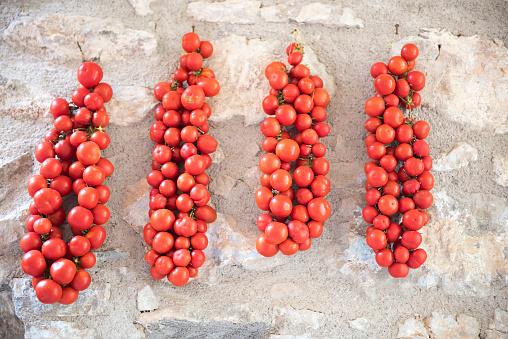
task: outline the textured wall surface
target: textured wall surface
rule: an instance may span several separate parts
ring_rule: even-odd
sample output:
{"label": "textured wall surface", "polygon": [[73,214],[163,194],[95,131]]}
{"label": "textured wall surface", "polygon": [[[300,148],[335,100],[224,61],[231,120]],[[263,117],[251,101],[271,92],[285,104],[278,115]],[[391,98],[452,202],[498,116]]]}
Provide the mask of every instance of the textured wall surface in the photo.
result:
{"label": "textured wall surface", "polygon": [[[508,338],[508,48],[508,2],[502,0],[432,1],[365,0],[351,1],[199,1],[127,0],[97,1],[1,1],[0,5],[0,228],[0,338],[161,338],[165,337],[358,338]],[[112,85],[115,99],[106,106],[111,115],[110,133],[112,142],[104,155],[116,165],[115,174],[106,182],[113,192],[108,205],[112,212],[106,241],[91,272],[93,283],[72,306],[44,305],[36,300],[29,278],[21,271],[19,242],[28,213],[27,178],[38,171],[33,149],[52,124],[48,103],[55,97],[69,98],[77,83],[76,70],[83,59],[97,61],[104,70],[104,80]],[[151,94],[154,83],[167,80],[181,52],[180,37],[194,26],[202,39],[214,42],[215,52],[208,62],[222,85],[221,93],[210,102],[213,112],[210,133],[221,143],[210,168],[212,201],[220,216],[209,228],[210,244],[206,251],[207,260],[196,279],[184,287],[174,288],[167,280],[155,281],[149,276],[141,230],[147,219],[149,187],[144,179],[150,168],[152,144],[148,134],[156,104]],[[323,234],[307,252],[288,257],[260,258],[253,247],[258,231],[254,222],[258,212],[253,196],[258,184],[262,136],[258,129],[263,116],[261,101],[269,89],[262,70],[270,60],[285,60],[284,50],[297,26],[305,40],[305,62],[321,77],[332,96],[328,112],[331,134],[324,139],[332,167],[330,200],[333,212]],[[385,61],[409,40],[421,47],[416,69],[426,73],[427,81],[416,116],[431,123],[430,145],[435,164],[434,206],[430,210],[431,221],[423,232],[423,246],[429,255],[426,265],[397,281],[377,266],[364,238],[366,225],[361,218],[365,179],[362,166],[366,161],[363,102],[374,93],[369,71],[372,62]],[[402,41],[397,41],[392,52],[384,35],[392,39],[394,23],[401,24]],[[63,206],[74,206],[76,198],[68,198]]]}

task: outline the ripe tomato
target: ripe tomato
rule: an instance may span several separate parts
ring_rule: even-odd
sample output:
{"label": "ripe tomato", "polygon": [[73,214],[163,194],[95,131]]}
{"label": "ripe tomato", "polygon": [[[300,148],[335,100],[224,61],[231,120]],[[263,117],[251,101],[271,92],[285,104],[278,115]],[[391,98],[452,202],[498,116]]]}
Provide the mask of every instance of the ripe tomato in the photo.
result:
{"label": "ripe tomato", "polygon": [[388,267],[393,264],[394,260],[394,256],[393,252],[389,249],[385,248],[383,248],[376,253],[375,258],[376,261],[379,266],[384,267]]}
{"label": "ripe tomato", "polygon": [[50,273],[53,280],[57,283],[61,285],[66,285],[70,283],[73,279],[76,273],[76,267],[74,263],[68,259],[59,259],[53,263],[50,267]]}
{"label": "ripe tomato", "polygon": [[295,123],[296,117],[297,119],[297,114],[294,108],[290,105],[285,104],[278,107],[275,112],[275,116],[277,120],[281,125],[285,126],[289,126]]}
{"label": "ripe tomato", "polygon": [[[61,239],[57,238],[49,239],[42,244],[41,252],[46,259],[52,260],[56,260],[64,257],[67,251],[67,246],[65,242]],[[29,234],[31,233],[26,233]]]}
{"label": "ripe tomato", "polygon": [[271,87],[277,90],[281,90],[289,83],[288,79],[289,80],[288,76],[284,71],[280,70],[276,70],[271,72],[269,79],[269,83]]}
{"label": "ripe tomato", "polygon": [[270,80],[271,74],[276,71],[281,71],[286,70],[286,66],[284,63],[280,62],[271,62],[265,69],[265,77],[269,80]]}
{"label": "ripe tomato", "polygon": [[282,140],[277,144],[276,149],[276,155],[283,161],[288,162],[292,162],[296,160],[298,158],[299,154],[299,146],[294,140],[288,139],[284,139],[286,140]]}
{"label": "ripe tomato", "polygon": [[207,223],[213,223],[217,218],[217,214],[215,210],[211,206],[207,205],[203,206],[200,206],[196,208],[195,213],[195,217],[198,219],[203,221]]}
{"label": "ripe tomato", "polygon": [[390,126],[395,129],[399,127],[404,121],[404,117],[402,111],[396,107],[387,107],[383,114],[384,123]]}
{"label": "ripe tomato", "polygon": [[398,246],[394,251],[394,256],[396,261],[397,259],[397,262],[406,263],[406,262],[409,258],[410,254],[408,250],[408,249],[403,246]]}
{"label": "ripe tomato", "polygon": [[278,191],[285,191],[289,189],[292,183],[291,175],[286,171],[281,169],[274,171],[270,176],[270,184],[272,188]]}
{"label": "ripe tomato", "polygon": [[387,66],[391,74],[399,76],[402,75],[407,71],[408,66],[406,60],[403,58],[399,56],[393,56],[389,61]]}
{"label": "ripe tomato", "polygon": [[95,142],[91,141],[87,141],[79,145],[76,151],[77,158],[82,164],[86,166],[95,164],[99,161],[100,157],[100,148]]}
{"label": "ripe tomato", "polygon": [[200,46],[201,42],[198,35],[197,34],[193,32],[189,32],[189,33],[184,34],[182,38],[182,47],[186,52],[191,53],[196,51]]}
{"label": "ripe tomato", "polygon": [[388,69],[387,65],[382,62],[376,62],[371,66],[370,73],[373,78],[377,78],[379,75],[388,73]]}
{"label": "ripe tomato", "polygon": [[53,304],[57,302],[61,299],[62,295],[62,289],[60,285],[54,281],[50,279],[45,279],[40,281],[34,286],[36,294],[38,300],[45,304]]}
{"label": "ripe tomato", "polygon": [[368,223],[372,223],[374,219],[379,213],[377,209],[373,206],[367,205],[362,210],[362,215],[364,220]]}
{"label": "ripe tomato", "polygon": [[[387,95],[392,93],[395,89],[395,80],[391,75],[387,74],[381,74],[376,77],[374,84],[376,91],[382,95]],[[384,100],[382,99],[380,100],[383,102],[383,106],[384,104]]]}
{"label": "ripe tomato", "polygon": [[89,239],[91,245],[90,249],[93,250],[97,249],[102,246],[105,240],[106,236],[106,231],[104,227],[99,225],[93,225],[89,230],[85,236],[85,237]]}
{"label": "ripe tomato", "polygon": [[196,85],[191,86],[187,87],[181,96],[181,103],[185,109],[192,111],[192,110],[201,108],[203,106],[205,98],[205,94],[202,88]]}
{"label": "ripe tomato", "polygon": [[261,234],[258,238],[256,242],[256,248],[258,252],[262,255],[266,257],[271,257],[277,254],[279,250],[279,249],[278,245],[271,244],[271,243],[267,241],[265,234]]}
{"label": "ripe tomato", "polygon": [[266,226],[265,230],[265,234],[266,240],[270,243],[275,245],[279,244],[287,239],[288,235],[288,227],[286,224],[278,222],[271,222]]}
{"label": "ripe tomato", "polygon": [[323,198],[319,197],[312,200],[307,204],[307,208],[309,213],[310,218],[317,221],[324,221],[328,219],[330,217],[331,213],[331,208],[327,200]]}
{"label": "ripe tomato", "polygon": [[383,186],[388,182],[388,176],[386,170],[381,167],[374,167],[376,168],[371,169],[367,175],[367,181],[370,186],[375,188]]}
{"label": "ripe tomato", "polygon": [[189,278],[189,270],[185,267],[175,267],[171,272],[168,276],[167,275],[169,281],[175,286],[180,286],[184,285],[188,282]]}
{"label": "ripe tomato", "polygon": [[321,88],[316,88],[314,91],[313,99],[315,107],[316,106],[317,106],[325,108],[328,106],[329,102],[330,99],[329,94],[325,89]]}
{"label": "ripe tomato", "polygon": [[62,293],[61,298],[57,302],[64,305],[68,305],[74,303],[77,299],[79,295],[79,292],[74,289],[74,288],[70,286],[65,286],[67,287],[62,288]]}
{"label": "ripe tomato", "polygon": [[398,79],[396,82],[396,87],[394,93],[396,96],[404,98],[408,96],[410,92],[410,88],[411,89],[408,83],[405,79]]}
{"label": "ripe tomato", "polygon": [[380,196],[381,198],[381,193],[376,189],[368,189],[366,195],[365,194],[365,199],[368,205],[375,206],[379,200]]}
{"label": "ripe tomato", "polygon": [[403,214],[403,218],[402,220],[405,227],[410,230],[415,231],[420,230],[423,226],[423,217],[420,211],[413,209],[407,211]]}
{"label": "ripe tomato", "polygon": [[293,255],[297,253],[299,249],[299,244],[291,239],[292,238],[287,238],[286,240],[278,245],[280,251],[285,255]]}
{"label": "ripe tomato", "polygon": [[78,269],[78,270],[74,276],[73,280],[71,281],[71,285],[74,290],[78,291],[82,291],[88,288],[91,283],[91,277],[89,273],[84,269],[80,268],[82,269]]}
{"label": "ripe tomato", "polygon": [[415,193],[413,197],[413,201],[414,201],[416,206],[422,209],[426,209],[430,207],[431,206],[433,202],[433,198],[432,193],[426,190],[419,190],[419,191]]}
{"label": "ripe tomato", "polygon": [[422,237],[420,233],[416,231],[407,231],[402,234],[401,241],[402,246],[406,247],[408,249],[415,249],[420,245],[422,241]]}
{"label": "ripe tomato", "polygon": [[413,130],[415,135],[417,139],[425,139],[428,135],[430,130],[430,126],[429,125],[426,121],[420,120],[421,121],[417,121],[413,126]]}
{"label": "ripe tomato", "polygon": [[287,225],[288,233],[289,237],[295,242],[300,244],[303,243],[309,239],[309,230],[306,224],[298,220],[293,220]]}
{"label": "ripe tomato", "polygon": [[60,208],[62,204],[62,200],[61,196],[57,191],[50,188],[40,188],[34,195],[34,201],[36,206],[40,213],[45,214],[51,214]]}
{"label": "ripe tomato", "polygon": [[381,213],[382,213],[389,216],[394,214],[397,213],[398,209],[398,202],[396,198],[394,196],[390,195],[385,195],[380,198],[378,203],[378,207]]}
{"label": "ripe tomato", "polygon": [[413,71],[408,74],[407,81],[411,87],[412,91],[418,91],[422,90],[425,86],[425,77],[423,73],[418,71]]}
{"label": "ripe tomato", "polygon": [[103,72],[100,66],[95,63],[91,62],[85,62],[80,65],[77,72],[77,78],[81,85],[82,85],[86,88],[91,88],[97,86],[103,78]]}
{"label": "ripe tomato", "polygon": [[395,138],[395,130],[390,126],[386,124],[383,124],[376,129],[376,139],[380,142],[384,144],[390,144]]}
{"label": "ripe tomato", "polygon": [[281,167],[281,160],[278,155],[271,153],[269,153],[262,156],[259,161],[259,167],[262,172],[266,174],[270,174],[277,170]]}
{"label": "ripe tomato", "polygon": [[212,97],[216,95],[220,92],[220,87],[219,83],[216,79],[212,78],[207,78],[201,77],[198,81],[197,85],[202,88],[204,92],[206,97]]}
{"label": "ripe tomato", "polygon": [[418,57],[419,51],[416,45],[410,43],[405,45],[404,45],[402,49],[401,50],[401,57],[405,59],[407,61],[412,61],[416,59]]}
{"label": "ripe tomato", "polygon": [[31,250],[26,252],[22,259],[21,264],[22,269],[26,274],[34,276],[39,276],[43,274],[46,269],[46,263],[45,259],[43,255],[40,251],[36,250]]}
{"label": "ripe tomato", "polygon": [[375,229],[371,231],[367,234],[366,242],[367,241],[368,246],[375,250],[379,250],[384,248],[387,244],[387,238],[384,232],[380,230],[376,229]]}
{"label": "ripe tomato", "polygon": [[390,223],[389,227],[386,230],[386,237],[388,242],[394,242],[399,238],[402,233],[402,229],[399,224],[395,223]]}
{"label": "ripe tomato", "polygon": [[[374,160],[377,160],[383,157],[386,153],[386,148],[382,143],[375,141],[368,145],[367,150],[368,157]],[[374,138],[375,140],[375,135]]]}
{"label": "ripe tomato", "polygon": [[407,265],[403,263],[395,262],[389,268],[388,266],[388,271],[391,276],[395,278],[403,278],[407,276],[409,272],[409,269]]}
{"label": "ripe tomato", "polygon": [[280,194],[275,196],[269,201],[269,208],[272,213],[277,217],[286,217],[290,215],[292,208],[292,202],[289,197],[288,197],[284,195]]}
{"label": "ripe tomato", "polygon": [[410,254],[409,255],[409,259],[407,260],[407,264],[410,268],[415,269],[419,267],[426,261],[427,257],[427,253],[422,249],[416,249]]}

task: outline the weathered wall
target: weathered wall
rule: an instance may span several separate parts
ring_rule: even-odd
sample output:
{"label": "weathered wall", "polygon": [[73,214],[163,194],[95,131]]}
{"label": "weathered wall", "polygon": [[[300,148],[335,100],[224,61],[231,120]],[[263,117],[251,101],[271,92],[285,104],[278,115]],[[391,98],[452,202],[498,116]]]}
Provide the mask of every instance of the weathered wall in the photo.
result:
{"label": "weathered wall", "polygon": [[[0,5],[0,223],[0,336],[12,338],[23,335],[28,338],[78,337],[83,338],[240,337],[465,338],[508,338],[508,222],[508,49],[508,2],[500,0],[474,1],[423,1],[373,0],[312,2],[296,0],[289,4],[277,0],[208,2],[145,0],[82,1],[3,1]],[[52,123],[48,108],[53,97],[69,97],[77,84],[74,72],[83,59],[96,61],[104,68],[105,80],[114,87],[114,100],[107,106],[111,115],[110,135],[113,142],[104,155],[116,165],[114,176],[107,180],[113,194],[108,205],[112,212],[107,240],[92,272],[93,284],[72,306],[42,305],[36,300],[30,281],[19,267],[22,254],[18,244],[28,212],[27,178],[39,169],[32,152]],[[210,245],[206,251],[207,261],[196,279],[184,287],[176,288],[166,281],[153,281],[143,260],[145,249],[140,231],[147,220],[149,190],[144,178],[150,167],[152,143],[148,135],[155,103],[150,94],[154,83],[167,80],[181,52],[180,38],[194,26],[201,37],[214,43],[215,51],[208,63],[223,86],[220,95],[211,100],[213,125],[210,132],[221,144],[210,169],[212,202],[220,213],[217,221],[209,228]],[[432,130],[428,139],[435,162],[433,171],[436,181],[430,225],[425,228],[423,247],[430,253],[426,265],[403,280],[393,280],[384,269],[378,268],[364,240],[365,223],[361,219],[365,179],[362,166],[366,160],[363,103],[373,92],[369,66],[392,56],[384,35],[392,39],[394,23],[400,23],[403,41],[395,43],[394,54],[408,40],[421,48],[417,68],[428,76],[421,107],[416,110],[417,116],[430,122]],[[254,222],[258,212],[253,197],[258,184],[257,160],[262,152],[259,124],[263,117],[260,102],[269,87],[262,73],[269,60],[284,60],[284,49],[295,26],[299,28],[305,40],[307,64],[325,80],[325,87],[333,94],[328,111],[332,132],[324,141],[332,167],[330,200],[334,212],[323,233],[308,252],[289,257],[260,258],[252,247],[258,232]],[[76,202],[70,197],[65,204],[70,207]]]}

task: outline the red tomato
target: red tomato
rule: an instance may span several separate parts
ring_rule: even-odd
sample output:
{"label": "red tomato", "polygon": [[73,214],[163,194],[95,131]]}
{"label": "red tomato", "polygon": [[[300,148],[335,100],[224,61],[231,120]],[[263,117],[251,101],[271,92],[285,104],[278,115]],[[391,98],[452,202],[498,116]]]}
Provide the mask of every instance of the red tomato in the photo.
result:
{"label": "red tomato", "polygon": [[[395,89],[395,80],[391,75],[387,74],[381,74],[376,77],[374,84],[376,91],[382,95],[387,95],[392,93]],[[384,100],[382,99],[380,100],[383,102],[383,106],[384,104]]]}
{"label": "red tomato", "polygon": [[407,265],[403,263],[395,262],[388,269],[390,275],[395,278],[403,278],[407,276],[409,272],[409,269]]}
{"label": "red tomato", "polygon": [[185,109],[190,110],[198,109],[202,107],[204,103],[205,98],[205,94],[202,88],[196,85],[191,86],[187,87],[181,96],[181,103]]}
{"label": "red tomato", "polygon": [[321,198],[316,198],[310,201],[307,206],[310,218],[317,221],[324,221],[328,219],[330,217],[331,213],[331,208],[327,200],[323,198],[319,197]]}
{"label": "red tomato", "polygon": [[394,56],[389,60],[388,64],[388,68],[391,74],[399,76],[402,75],[407,71],[408,66],[406,60],[403,58],[399,56]]}
{"label": "red tomato", "polygon": [[401,56],[407,61],[412,61],[416,59],[418,57],[419,51],[416,45],[410,43],[405,45],[404,45],[401,51]]}
{"label": "red tomato", "polygon": [[371,231],[367,234],[366,242],[367,241],[368,246],[375,250],[379,250],[384,248],[387,244],[387,238],[384,232],[380,230],[376,229],[375,229]]}
{"label": "red tomato", "polygon": [[91,62],[85,62],[80,65],[77,72],[77,78],[81,85],[82,85],[86,88],[91,88],[97,86],[103,78],[103,72],[100,66],[95,63]]}
{"label": "red tomato", "polygon": [[419,267],[426,261],[427,257],[427,253],[422,249],[416,249],[409,255],[409,259],[407,260],[407,264],[410,268],[415,269]]}
{"label": "red tomato", "polygon": [[44,279],[39,282],[34,286],[36,294],[38,300],[45,304],[53,304],[57,302],[61,299],[62,295],[62,289],[60,285],[54,281],[50,279]]}
{"label": "red tomato", "polygon": [[53,263],[50,267],[50,273],[53,280],[57,283],[61,285],[65,285],[71,283],[76,273],[76,267],[74,263],[70,260],[66,259],[59,259]]}
{"label": "red tomato", "polygon": [[219,83],[216,79],[212,78],[200,78],[197,84],[198,86],[202,88],[204,92],[206,97],[212,97],[216,95],[220,92],[220,87]]}
{"label": "red tomato", "polygon": [[188,282],[189,278],[189,270],[185,267],[175,267],[171,272],[168,276],[167,275],[169,281],[174,285],[176,286],[180,286],[184,285]]}
{"label": "red tomato", "polygon": [[383,248],[376,253],[375,258],[378,265],[382,267],[388,267],[393,264],[394,260],[394,256],[393,252],[389,249],[385,248]]}

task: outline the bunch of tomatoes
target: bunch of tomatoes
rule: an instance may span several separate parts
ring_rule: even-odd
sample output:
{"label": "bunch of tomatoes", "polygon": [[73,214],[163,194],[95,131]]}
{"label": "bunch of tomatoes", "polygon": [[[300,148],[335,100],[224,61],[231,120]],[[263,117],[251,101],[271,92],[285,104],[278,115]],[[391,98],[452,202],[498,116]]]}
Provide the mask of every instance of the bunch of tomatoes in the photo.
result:
{"label": "bunch of tomatoes", "polygon": [[[368,99],[365,105],[365,111],[370,118],[365,122],[365,128],[370,134],[366,137],[367,154],[372,161],[367,162],[364,169],[367,176],[366,192],[365,199],[368,205],[363,208],[363,219],[370,224],[366,232],[366,242],[374,251],[377,264],[388,269],[390,276],[397,278],[408,276],[409,268],[416,269],[426,261],[427,253],[419,247],[422,241],[422,236],[418,231],[429,222],[429,216],[426,210],[433,204],[433,197],[430,191],[434,185],[434,178],[430,171],[433,162],[429,154],[429,145],[425,140],[430,130],[429,124],[423,120],[417,121],[411,117],[411,110],[418,106],[422,100],[419,91],[425,87],[425,77],[423,73],[414,70],[416,59],[419,53],[417,46],[407,43],[401,50],[401,56],[393,56],[387,64],[378,61],[371,68],[370,72],[374,80],[376,95]],[[405,117],[399,106],[409,112],[409,117]]]}
{"label": "bunch of tomatoes", "polygon": [[154,89],[154,97],[163,103],[155,109],[155,121],[150,130],[150,137],[156,144],[153,151],[152,171],[147,175],[147,182],[152,188],[150,193],[149,212],[150,222],[145,225],[143,233],[145,242],[153,248],[146,252],[145,259],[150,266],[150,275],[159,281],[165,277],[175,286],[183,285],[198,274],[198,268],[202,266],[205,260],[204,249],[208,246],[207,224],[216,221],[216,211],[208,205],[210,194],[207,188],[210,178],[204,171],[211,166],[211,158],[209,154],[215,152],[218,144],[214,138],[207,134],[209,127],[207,121],[211,114],[211,108],[205,101],[205,97],[213,97],[219,93],[220,87],[213,70],[203,67],[203,60],[211,56],[213,52],[213,45],[207,41],[201,41],[198,35],[192,32],[184,35],[182,39],[182,46],[185,52],[180,59],[180,67],[174,73],[169,82],[159,82]]}
{"label": "bunch of tomatoes", "polygon": [[[29,195],[34,198],[29,206],[30,216],[26,223],[27,233],[21,238],[20,245],[25,254],[20,265],[25,273],[33,276],[32,283],[37,297],[41,302],[49,304],[55,303],[70,304],[78,299],[79,292],[85,290],[91,284],[91,275],[85,270],[94,267],[97,257],[90,251],[100,248],[106,239],[106,231],[103,226],[110,218],[110,210],[104,205],[110,197],[110,191],[102,182],[115,171],[111,161],[101,157],[101,151],[108,147],[110,139],[103,129],[108,125],[109,120],[104,104],[110,100],[113,94],[111,86],[102,82],[103,71],[96,63],[86,62],[78,67],[77,78],[80,84],[72,95],[72,104],[61,98],[54,99],[49,107],[54,120],[54,127],[45,134],[44,141],[38,144],[35,151],[35,158],[41,164],[39,174],[32,176],[27,183]],[[62,198],[72,193],[77,196],[78,205],[72,208],[67,215],[62,205]],[[67,220],[74,235],[67,243],[63,239],[63,232],[59,227]]]}
{"label": "bunch of tomatoes", "polygon": [[[304,50],[301,43],[292,43],[287,48],[288,62],[292,67],[288,70],[283,62],[272,62],[265,68],[265,75],[271,87],[269,95],[263,99],[262,107],[268,116],[261,124],[261,132],[266,137],[262,143],[262,149],[268,153],[261,157],[259,164],[262,174],[260,181],[262,187],[257,190],[255,198],[258,207],[265,212],[257,218],[257,227],[262,233],[256,241],[256,250],[265,257],[272,257],[280,251],[286,255],[293,255],[299,251],[304,251],[310,248],[313,238],[317,238],[322,234],[324,222],[330,217],[331,209],[328,202],[324,197],[330,192],[330,181],[325,176],[329,171],[329,163],[324,157],[327,147],[318,141],[329,134],[331,128],[324,122],[327,116],[325,109],[329,102],[329,94],[323,87],[323,80],[315,74],[311,76],[309,68],[302,63]],[[294,161],[295,163],[291,176],[290,170]],[[292,186],[297,187],[296,193]],[[293,131],[293,138],[289,131]]]}

